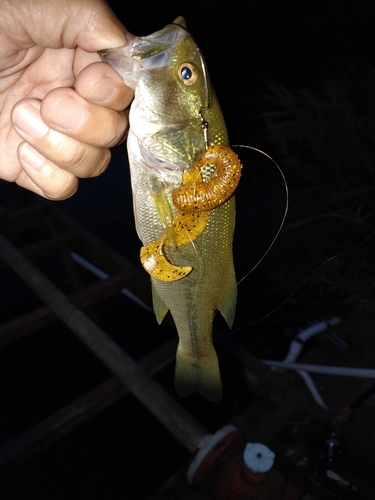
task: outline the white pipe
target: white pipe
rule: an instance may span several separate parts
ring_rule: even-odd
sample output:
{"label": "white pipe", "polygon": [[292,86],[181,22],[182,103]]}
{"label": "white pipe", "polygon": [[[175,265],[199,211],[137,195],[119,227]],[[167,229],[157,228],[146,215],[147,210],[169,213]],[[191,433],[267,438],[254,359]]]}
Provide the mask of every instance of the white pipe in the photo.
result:
{"label": "white pipe", "polygon": [[[108,278],[109,275],[85,259],[81,256],[74,252],[71,252],[71,255],[74,261],[76,262],[96,276],[103,280]],[[143,302],[126,288],[123,288],[121,291],[122,294],[126,296],[145,309],[149,312],[153,313],[152,309],[151,309]]]}
{"label": "white pipe", "polygon": [[318,404],[327,410],[328,410],[328,408],[320,394],[313,380],[309,374],[305,371],[298,371],[298,372],[304,380],[305,383],[312,395],[317,404]]}
{"label": "white pipe", "polygon": [[[328,320],[319,322],[302,331],[295,337],[291,343],[288,354],[284,360],[285,363],[292,363],[297,359],[306,341],[317,334],[325,330],[330,326],[334,326],[340,322],[341,318],[337,317],[333,317]],[[304,380],[305,383],[317,404],[327,409],[327,406],[324,402],[313,380],[309,374],[304,371],[300,370],[298,372]]]}
{"label": "white pipe", "polygon": [[305,342],[312,337],[321,332],[325,330],[330,326],[336,325],[341,322],[341,318],[337,317],[333,317],[328,320],[319,322],[300,332],[294,339],[291,343],[289,351],[284,361],[287,362],[294,362],[299,355],[302,349]]}
{"label": "white pipe", "polygon": [[263,360],[261,361],[269,366],[274,366],[272,367],[291,369],[299,371],[305,371],[313,373],[317,373],[333,375],[355,377],[375,379],[375,369],[369,368],[363,368],[341,367],[321,365],[317,365],[300,363],[285,363],[285,361]]}

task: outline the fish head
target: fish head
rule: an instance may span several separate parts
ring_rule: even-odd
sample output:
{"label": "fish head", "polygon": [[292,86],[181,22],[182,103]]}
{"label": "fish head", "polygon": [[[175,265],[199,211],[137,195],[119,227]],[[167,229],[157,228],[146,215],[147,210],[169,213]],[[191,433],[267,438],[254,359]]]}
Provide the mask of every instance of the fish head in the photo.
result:
{"label": "fish head", "polygon": [[133,134],[137,137],[141,152],[146,164],[158,170],[175,170],[180,171],[188,169],[205,146],[205,138],[202,123],[202,111],[211,107],[213,101],[211,88],[202,54],[193,39],[184,26],[183,18],[178,18],[174,23],[148,36],[135,37],[131,36],[129,42],[126,46],[106,51],[101,57],[121,74],[126,85],[136,90],[130,113],[130,126]]}

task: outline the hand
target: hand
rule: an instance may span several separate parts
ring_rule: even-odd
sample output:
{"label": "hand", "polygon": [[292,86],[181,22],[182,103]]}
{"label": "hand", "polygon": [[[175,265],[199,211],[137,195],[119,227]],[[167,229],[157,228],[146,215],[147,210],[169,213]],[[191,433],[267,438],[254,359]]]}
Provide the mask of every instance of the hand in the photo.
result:
{"label": "hand", "polygon": [[128,114],[124,110],[132,101],[133,91],[125,86],[121,77],[108,65],[100,61],[97,51],[126,44],[126,31],[103,0],[0,0],[0,178],[15,182],[21,186],[49,199],[60,200],[70,197],[78,189],[78,178],[97,176],[105,170],[110,160],[109,148],[119,143],[125,137],[128,126]]}

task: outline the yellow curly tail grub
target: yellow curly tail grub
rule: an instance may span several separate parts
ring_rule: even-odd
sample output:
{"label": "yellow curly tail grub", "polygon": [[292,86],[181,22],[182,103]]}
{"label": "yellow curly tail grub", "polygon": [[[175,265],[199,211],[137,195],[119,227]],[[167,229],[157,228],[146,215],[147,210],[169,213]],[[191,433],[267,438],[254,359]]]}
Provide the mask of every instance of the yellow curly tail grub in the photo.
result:
{"label": "yellow curly tail grub", "polygon": [[[206,226],[210,216],[210,211],[201,211],[203,212],[185,213],[175,216],[174,221],[174,229],[176,244],[177,247],[188,244],[195,240],[203,231]],[[166,244],[170,245],[174,244],[168,240]]]}
{"label": "yellow curly tail grub", "polygon": [[163,281],[176,281],[181,279],[188,275],[193,269],[191,266],[176,266],[169,262],[165,256],[163,250],[164,245],[178,247],[188,244],[195,240],[202,232],[207,224],[210,216],[210,212],[201,212],[199,213],[179,214],[174,217],[173,222],[173,238],[170,238],[168,233],[155,242],[141,248],[140,257],[141,262],[145,270],[154,278]]}
{"label": "yellow curly tail grub", "polygon": [[[172,195],[173,203],[180,212],[188,213],[211,210],[219,206],[227,200],[234,192],[240,180],[242,166],[238,157],[231,148],[223,145],[216,144],[210,146],[199,156],[194,164],[192,171],[186,174],[184,173],[181,187],[173,190]],[[214,165],[215,171],[209,179],[203,182],[200,175],[201,169],[208,165]]]}
{"label": "yellow curly tail grub", "polygon": [[[198,157],[191,171],[182,173],[182,187],[173,190],[172,199],[175,206],[180,213],[174,216],[171,224],[171,213],[168,201],[162,191],[155,192],[152,196],[160,218],[166,231],[165,235],[155,242],[141,248],[140,256],[143,267],[153,278],[163,281],[177,281],[188,275],[192,270],[192,266],[176,266],[166,259],[163,249],[164,245],[178,247],[191,243],[202,233],[208,222],[210,215],[210,211],[225,202],[234,192],[239,182],[242,167],[239,158],[230,148],[222,145],[212,145]],[[213,164],[215,171],[207,181],[203,181],[202,174],[202,168]]]}
{"label": "yellow curly tail grub", "polygon": [[181,279],[188,275],[192,270],[192,266],[175,266],[167,260],[163,252],[163,247],[165,236],[155,242],[146,246],[141,248],[140,257],[141,262],[145,270],[154,278],[163,281],[176,281]]}

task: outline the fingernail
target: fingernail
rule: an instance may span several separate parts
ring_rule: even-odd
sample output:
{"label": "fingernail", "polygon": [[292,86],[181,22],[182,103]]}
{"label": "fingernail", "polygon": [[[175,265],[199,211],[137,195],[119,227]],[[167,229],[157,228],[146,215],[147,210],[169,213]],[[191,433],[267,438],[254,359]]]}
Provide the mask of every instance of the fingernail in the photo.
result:
{"label": "fingernail", "polygon": [[[91,42],[96,42],[94,50],[98,51],[109,48],[122,46],[126,44],[127,40],[127,34],[125,29],[121,22],[117,19],[113,18],[106,22],[105,16],[100,16],[100,25],[99,30],[97,26],[87,26],[90,30],[90,34]],[[96,16],[97,20],[99,16]]]}
{"label": "fingernail", "polygon": [[32,138],[40,138],[46,135],[50,128],[45,124],[40,115],[40,106],[32,104],[26,104],[28,105],[19,106],[15,111],[13,117],[14,125],[21,131],[27,134]]}
{"label": "fingernail", "polygon": [[52,126],[54,125],[62,129],[73,131],[79,128],[82,124],[84,120],[85,114],[85,110],[82,105],[71,95],[67,95],[61,99],[56,102],[51,111],[51,120]]}
{"label": "fingernail", "polygon": [[20,158],[22,161],[23,166],[33,168],[31,169],[38,170],[46,164],[46,158],[42,155],[30,145],[25,143],[20,147],[19,152]]}
{"label": "fingernail", "polygon": [[94,102],[100,102],[98,103],[109,101],[113,97],[117,90],[117,86],[113,79],[105,75],[99,82],[94,85],[87,96],[87,100]]}

